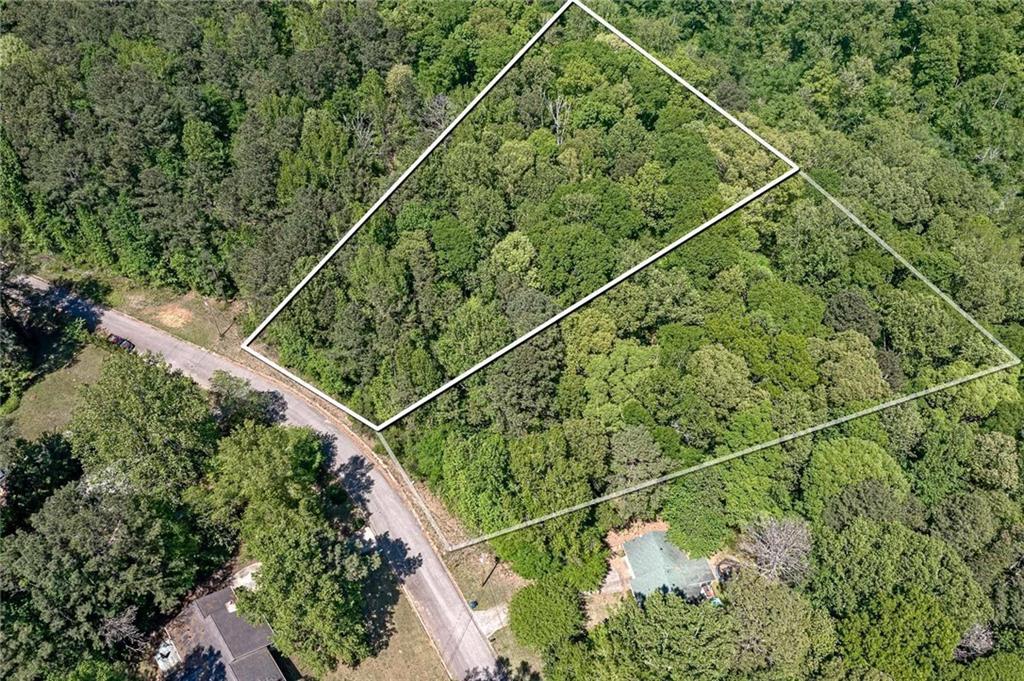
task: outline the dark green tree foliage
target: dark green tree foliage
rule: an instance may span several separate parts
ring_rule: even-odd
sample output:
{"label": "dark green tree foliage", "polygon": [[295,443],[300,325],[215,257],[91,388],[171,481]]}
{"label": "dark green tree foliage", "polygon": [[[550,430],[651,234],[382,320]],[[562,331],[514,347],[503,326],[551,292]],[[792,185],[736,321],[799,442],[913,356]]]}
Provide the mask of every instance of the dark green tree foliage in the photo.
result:
{"label": "dark green tree foliage", "polygon": [[710,605],[689,606],[679,596],[654,594],[648,597],[642,607],[632,603],[624,606],[607,621],[588,634],[587,644],[577,656],[559,650],[559,660],[552,665],[552,678],[572,680],[597,679],[612,681],[641,678],[680,681],[687,679],[727,679],[731,673],[730,662],[737,652],[739,643],[737,627],[727,611]]}
{"label": "dark green tree foliage", "polygon": [[8,420],[0,420],[0,470],[4,471],[3,490],[3,504],[0,508],[0,533],[7,534],[21,527],[38,510],[52,493],[81,474],[81,464],[72,456],[70,444],[60,435],[46,435],[35,441],[27,441],[15,436],[13,424]]}
{"label": "dark green tree foliage", "polygon": [[[336,285],[302,292],[267,331],[267,341],[287,363],[379,421],[465,370],[693,227],[722,206],[719,185],[757,187],[780,172],[763,150],[724,127],[722,119],[632,50],[625,49],[583,12],[573,7],[429,156],[319,276]],[[440,369],[408,391],[398,357],[421,352],[423,363]],[[339,364],[330,361],[338,345],[363,356]],[[521,316],[524,294],[537,303],[542,314]],[[743,158],[723,160],[733,147],[743,148]]]}
{"label": "dark green tree foliage", "polygon": [[253,390],[247,381],[223,371],[215,371],[211,377],[209,390],[213,403],[213,413],[222,432],[229,432],[239,427],[247,421],[268,425],[272,425],[283,418],[285,407],[283,398],[277,392],[261,392]]}
{"label": "dark green tree foliage", "polygon": [[159,613],[170,612],[193,583],[197,570],[198,546],[192,529],[181,513],[148,499],[90,489],[86,483],[70,483],[53,494],[30,520],[30,528],[5,538],[5,548],[0,559],[0,587],[3,591],[4,677],[32,679],[51,669],[68,669],[84,653],[116,656],[141,646],[144,634]]}
{"label": "dark green tree foliage", "polygon": [[898,523],[856,519],[839,531],[825,530],[818,534],[815,546],[816,570],[812,580],[812,593],[816,601],[827,608],[836,617],[841,648],[852,668],[873,669],[893,676],[925,679],[937,677],[947,666],[961,634],[972,624],[985,621],[991,614],[990,606],[966,564],[953,547],[941,540],[920,535]]}
{"label": "dark green tree foliage", "polygon": [[520,590],[513,597],[509,605],[509,626],[519,642],[538,650],[542,651],[553,645],[569,640],[582,633],[584,622],[579,593],[573,586],[557,576],[551,576]]}
{"label": "dark green tree foliage", "polygon": [[[240,294],[258,317],[273,306],[540,25],[553,4],[395,2],[367,4],[46,5],[8,2],[0,29],[0,238],[82,265],[211,294]],[[592,498],[633,480],[630,461],[652,471],[676,469],[986,367],[1003,358],[844,217],[788,182],[446,395],[393,432],[397,452],[471,526],[488,531]],[[496,550],[526,576],[595,589],[607,569],[603,534],[635,513],[668,519],[671,539],[696,555],[713,553],[761,515],[812,514],[814,574],[802,591],[737,583],[719,609],[689,607],[672,595],[629,606],[590,632],[546,639],[545,674],[553,679],[878,678],[1018,678],[1024,617],[1020,465],[1022,414],[1018,375],[1011,371],[846,425],[818,441],[795,441],[678,480],[659,494],[572,514],[493,542]],[[392,413],[759,185],[776,173],[739,132],[710,122],[705,110],[615,42],[570,22],[518,68],[411,181],[308,287],[271,331],[281,359],[366,412]],[[600,6],[609,19],[792,156],[953,298],[1020,353],[1024,317],[1019,192],[1024,144],[1019,63],[1024,15],[1015,3],[944,1],[929,3],[833,4],[629,3]],[[61,482],[59,468],[22,500],[37,511],[3,551],[5,676],[30,677],[106,652],[96,618],[143,625],[185,578],[121,599],[122,582],[88,595],[59,584],[42,562],[66,523],[97,532],[122,507],[102,499],[128,482],[153,489],[133,511],[173,537],[181,517],[156,503],[195,483],[216,430],[188,387],[121,367],[127,410],[94,394],[85,427],[90,440],[71,439],[94,492],[42,491]],[[291,496],[318,452],[311,441],[239,424],[259,410],[246,396],[222,385],[216,411],[238,438],[222,452],[247,464],[214,466],[224,484],[202,521],[246,538],[247,495],[275,494],[302,521],[253,538],[252,546],[282,554],[259,612],[288,614],[281,641],[317,665],[361,655],[359,628],[339,601],[356,590],[343,528],[324,526],[323,501]],[[29,377],[18,317],[4,309],[0,400],[17,393]],[[992,627],[997,650],[968,662],[953,662],[954,648],[975,623]],[[331,593],[333,629],[308,615],[305,594]],[[179,393],[166,411],[127,384]],[[82,620],[56,621],[56,603],[85,603]],[[24,461],[43,462],[56,450],[17,450]],[[143,571],[156,546],[137,548]],[[252,480],[236,473],[259,462]]]}
{"label": "dark green tree foliage", "polygon": [[729,584],[726,593],[728,613],[736,621],[739,639],[738,652],[733,664],[740,673],[756,677],[761,674],[783,678],[801,678],[811,675],[834,651],[836,640],[833,624],[827,613],[813,606],[806,596],[782,584],[769,582],[752,574],[743,573],[735,582]]}

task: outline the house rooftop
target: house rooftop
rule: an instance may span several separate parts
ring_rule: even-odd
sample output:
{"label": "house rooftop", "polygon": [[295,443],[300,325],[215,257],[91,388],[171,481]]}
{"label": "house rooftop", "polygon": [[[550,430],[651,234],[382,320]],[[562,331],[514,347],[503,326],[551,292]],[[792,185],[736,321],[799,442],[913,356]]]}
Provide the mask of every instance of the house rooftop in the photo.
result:
{"label": "house rooftop", "polygon": [[284,676],[269,648],[272,633],[268,626],[253,626],[236,612],[234,591],[229,587],[209,594],[195,601],[183,616],[185,620],[179,628],[179,635],[171,637],[182,659],[181,668],[174,668],[171,678],[176,681],[284,681]]}
{"label": "house rooftop", "polygon": [[627,564],[631,573],[631,589],[637,597],[664,590],[681,592],[688,598],[695,599],[700,597],[702,586],[717,579],[707,558],[692,558],[669,542],[665,531],[653,531],[625,542],[624,547]]}

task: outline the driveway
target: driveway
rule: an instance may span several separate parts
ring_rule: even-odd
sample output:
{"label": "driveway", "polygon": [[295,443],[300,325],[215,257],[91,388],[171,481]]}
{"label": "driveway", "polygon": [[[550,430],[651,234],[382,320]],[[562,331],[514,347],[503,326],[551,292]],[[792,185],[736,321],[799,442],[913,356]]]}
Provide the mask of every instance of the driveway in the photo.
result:
{"label": "driveway", "polygon": [[[56,302],[72,314],[86,319],[91,329],[100,324],[107,330],[132,341],[138,350],[162,355],[167,362],[204,386],[216,370],[225,371],[247,380],[255,390],[279,392],[287,404],[286,421],[291,424],[310,427],[333,438],[335,447],[335,465],[349,494],[368,510],[370,527],[381,540],[380,546],[403,584],[404,589],[451,677],[459,680],[495,667],[495,653],[478,627],[462,596],[405,499],[395,488],[386,474],[375,466],[364,445],[339,425],[322,410],[288,387],[222,356],[210,352],[122,313],[92,305],[65,292],[58,290]],[[28,281],[36,288],[47,289],[49,283],[31,276]]]}

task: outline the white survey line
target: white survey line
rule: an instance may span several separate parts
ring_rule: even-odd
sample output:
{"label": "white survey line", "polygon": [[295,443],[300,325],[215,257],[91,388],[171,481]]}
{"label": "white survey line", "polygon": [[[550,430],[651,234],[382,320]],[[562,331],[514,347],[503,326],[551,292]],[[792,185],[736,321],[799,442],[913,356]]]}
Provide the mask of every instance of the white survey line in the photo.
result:
{"label": "white survey line", "polygon": [[[798,169],[795,163],[687,81],[674,72],[579,0],[567,0],[471,102],[341,239],[278,305],[243,342],[242,347],[255,357],[298,383],[366,425],[379,432],[424,405],[590,301],[660,258],[696,234],[717,222],[793,175]],[[255,339],[382,205],[426,158],[476,106],[523,56],[573,4],[575,5],[726,119],[791,168],[784,174],[749,195],[688,234],[572,305],[534,329],[495,352],[488,357],[387,419],[382,423],[376,424],[305,381],[297,378],[295,374],[250,348]]]}
{"label": "white survey line", "polygon": [[441,529],[434,516],[429,510],[424,500],[405,469],[398,460],[382,432],[377,431],[377,437],[383,445],[393,465],[398,469],[399,473],[405,484],[412,493],[422,512],[427,518],[439,540],[443,545],[444,552],[451,552],[451,546],[447,538]]}
{"label": "white survey line", "polygon": [[260,361],[284,375],[296,383],[370,428],[376,430],[376,425],[323,391],[309,383],[286,368],[271,360],[249,345],[242,345],[242,349]]}
{"label": "white survey line", "polygon": [[580,308],[670,253],[684,243],[732,214],[796,174],[800,168],[791,168],[781,175],[719,213],[646,259],[630,268],[602,286],[463,372],[379,424],[374,423],[284,367],[266,357],[247,344],[242,348],[272,368],[280,372],[374,430],[380,432],[455,386],[574,312]]}
{"label": "white survey line", "polygon": [[670,253],[687,241],[724,219],[797,173],[800,168],[792,168],[754,192],[740,200],[662,249],[621,274],[525,334],[489,356],[380,424],[378,430],[384,429],[471,376],[488,365],[558,322],[601,295]]}
{"label": "white survey line", "polygon": [[999,365],[867,408],[863,410],[732,453],[715,458],[694,466],[617,491],[516,525],[453,545],[450,551],[457,551],[511,532],[521,529],[628,494],[640,491],[661,483],[741,457],[745,455],[801,437],[932,394],[1020,365],[1021,360],[971,315],[964,310],[897,251],[805,172],[800,171],[800,176],[855,224],[864,231],[885,250],[1004,353],[1009,357],[1008,361]]}
{"label": "white survey line", "polygon": [[[375,431],[442,542],[454,551],[637,491],[773,446],[998,372],[1020,364],[1021,360],[990,332],[929,280],[907,260],[788,158],[747,126],[661,62],[579,0],[567,0],[486,86],[300,282],[242,344],[243,350]],[[973,326],[1010,358],[1008,362],[799,431],[640,484],[454,545],[442,534],[436,521],[383,436],[381,431],[562,319],[600,295],[670,252],[686,241],[760,196],[798,172],[804,179]],[[374,423],[250,347],[253,342],[266,327],[329,261],[352,236],[380,207],[543,35],[572,4],[578,7],[790,167],[788,171],[657,253],[614,279],[571,306],[379,425]]]}
{"label": "white survey line", "polygon": [[797,164],[720,106],[687,81],[674,72],[659,60],[579,0],[570,0],[577,6],[588,14],[632,48],[638,52],[724,117],[793,169],[797,169]]}
{"label": "white survey line", "polygon": [[330,250],[243,342],[243,347],[248,346],[284,308],[333,257],[349,239],[358,230],[445,139],[454,129],[496,85],[506,74],[543,35],[573,3],[573,0],[567,0],[481,91],[473,99],[463,110],[418,157],[355,224]]}
{"label": "white survey line", "polygon": [[864,231],[945,302],[953,308],[965,319],[1012,360],[1016,362],[1021,362],[1019,358],[971,315],[964,310],[949,296],[935,285],[929,279],[877,234],[858,218],[844,205],[823,188],[805,172],[801,171],[800,176],[834,205]]}
{"label": "white survey line", "polygon": [[453,545],[450,550],[454,552],[540,523],[661,484],[770,447],[776,446],[855,419],[859,418],[972,381],[1014,366],[1021,362],[1018,359],[953,380],[865,409],[762,443],[745,448],[660,477],[656,478],[530,520]]}

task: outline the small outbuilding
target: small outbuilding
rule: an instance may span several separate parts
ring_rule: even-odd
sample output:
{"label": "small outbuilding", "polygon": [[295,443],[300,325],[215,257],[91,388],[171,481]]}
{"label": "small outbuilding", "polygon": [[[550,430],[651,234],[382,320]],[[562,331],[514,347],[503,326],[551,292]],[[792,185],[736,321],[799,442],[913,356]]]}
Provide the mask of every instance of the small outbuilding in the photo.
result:
{"label": "small outbuilding", "polygon": [[629,575],[630,589],[637,599],[661,591],[680,593],[690,600],[697,601],[711,595],[710,586],[717,578],[711,563],[705,558],[692,558],[668,541],[666,532],[661,530],[649,532],[624,542],[625,565]]}

